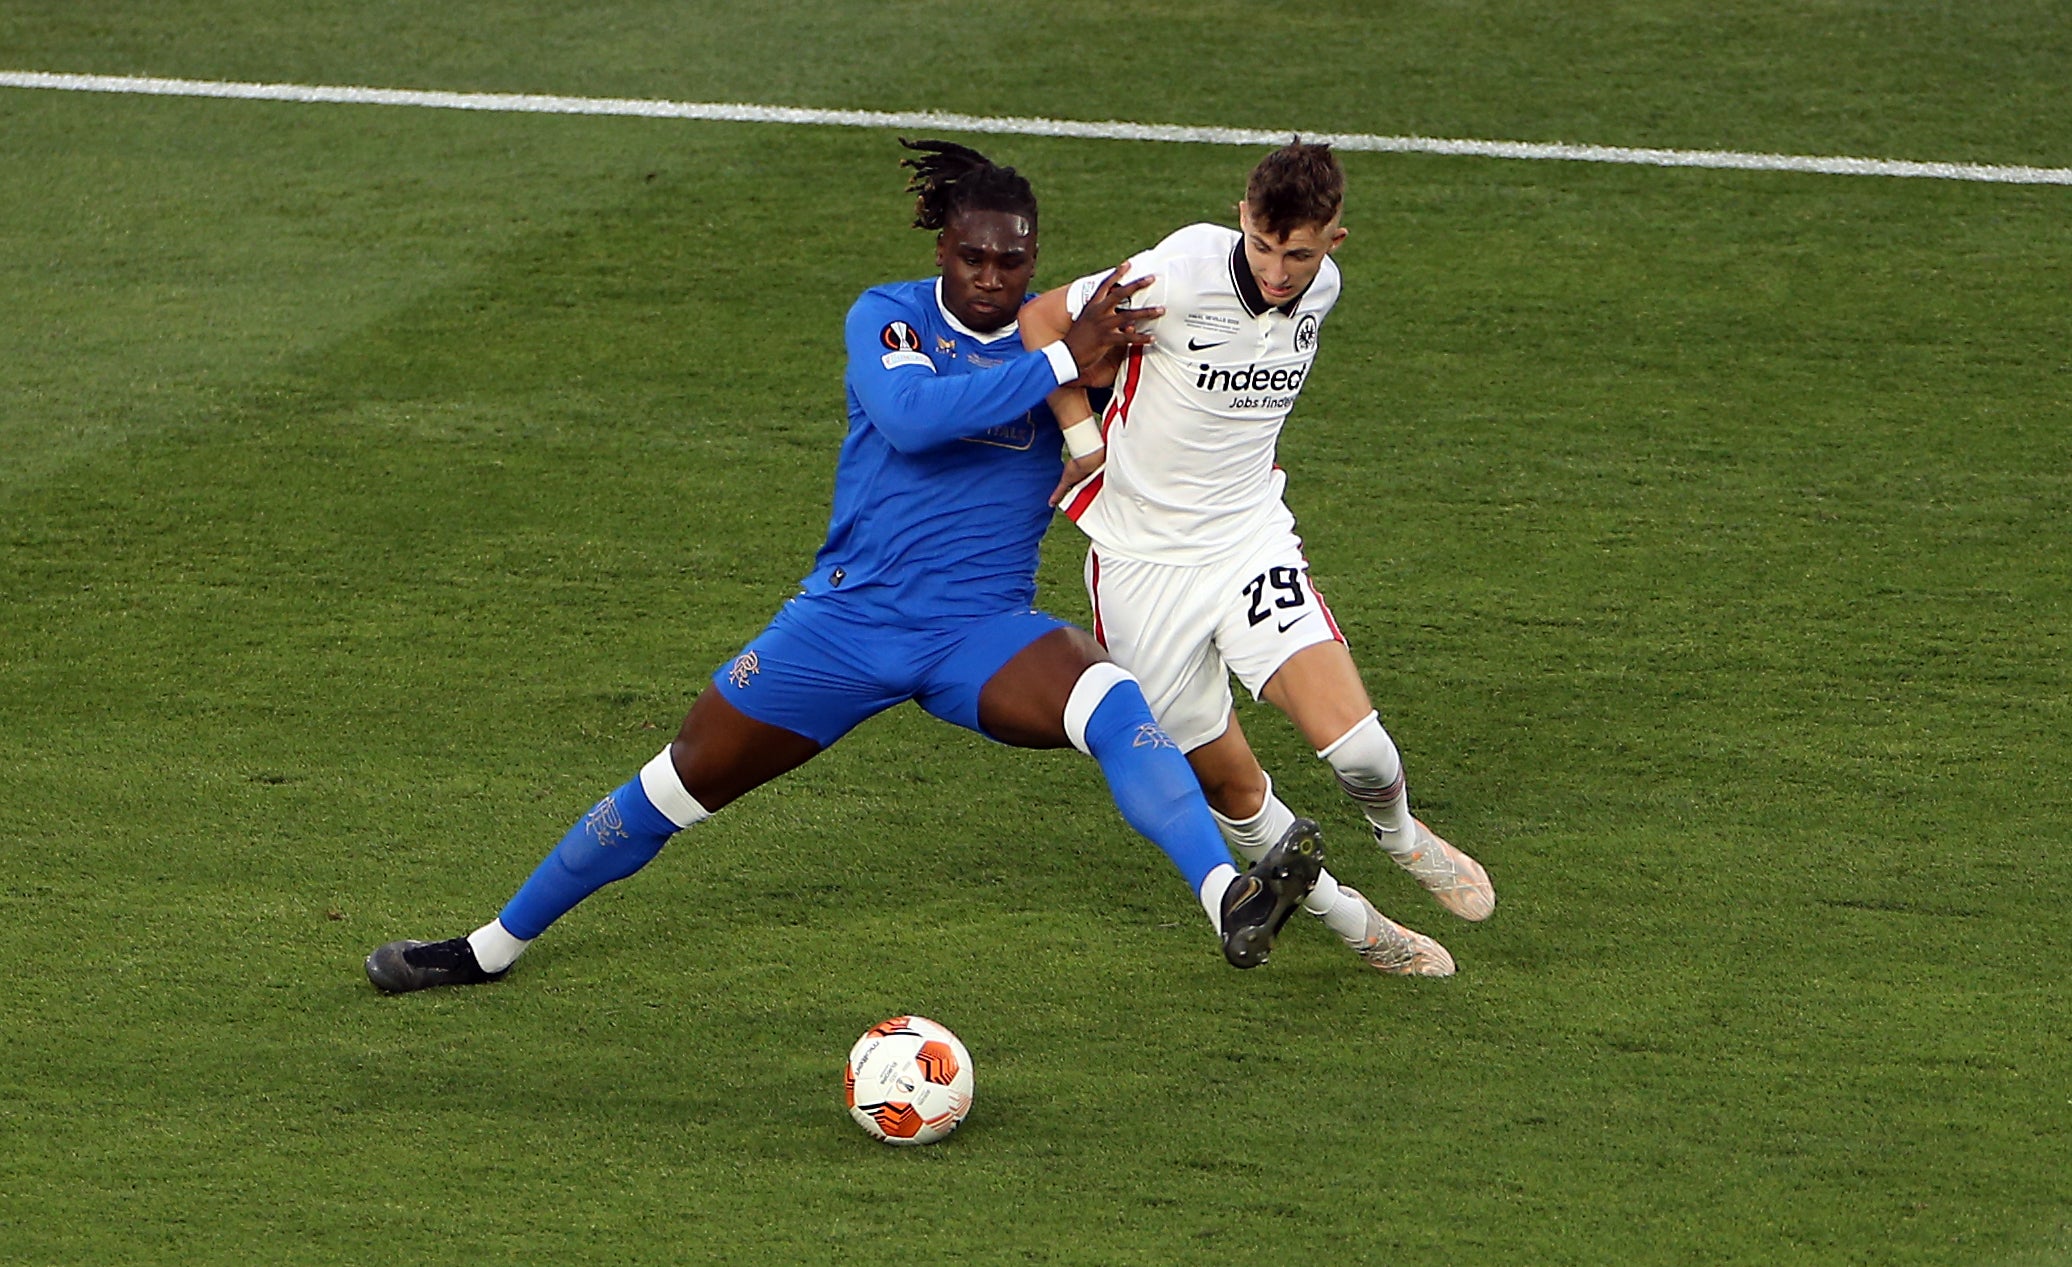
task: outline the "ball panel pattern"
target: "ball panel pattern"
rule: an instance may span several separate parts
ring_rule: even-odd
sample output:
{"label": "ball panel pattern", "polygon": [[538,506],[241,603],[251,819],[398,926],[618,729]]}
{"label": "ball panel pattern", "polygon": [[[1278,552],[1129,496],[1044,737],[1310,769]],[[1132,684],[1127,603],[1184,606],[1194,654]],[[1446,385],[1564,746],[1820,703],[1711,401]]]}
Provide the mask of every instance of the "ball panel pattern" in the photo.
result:
{"label": "ball panel pattern", "polygon": [[853,1118],[875,1139],[899,1145],[933,1143],[957,1129],[973,1103],[972,1065],[968,1051],[952,1031],[924,1017],[899,1015],[874,1025],[854,1044],[844,1071],[844,1098]]}

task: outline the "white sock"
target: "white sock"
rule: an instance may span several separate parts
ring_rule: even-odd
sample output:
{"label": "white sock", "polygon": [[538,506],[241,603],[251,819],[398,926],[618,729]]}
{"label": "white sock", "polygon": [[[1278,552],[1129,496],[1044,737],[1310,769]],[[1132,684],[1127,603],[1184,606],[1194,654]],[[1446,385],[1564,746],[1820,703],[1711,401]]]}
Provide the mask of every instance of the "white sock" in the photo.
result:
{"label": "white sock", "polygon": [[[1233,820],[1211,811],[1230,846],[1249,862],[1257,862],[1286,832],[1297,816],[1274,794],[1269,774],[1263,807],[1253,816],[1243,820]],[[1302,905],[1313,914],[1326,916],[1339,902],[1339,884],[1326,868]],[[1360,921],[1364,930],[1364,911]]]}
{"label": "white sock", "polygon": [[467,939],[482,970],[491,973],[499,972],[509,967],[523,953],[530,940],[517,938],[506,929],[498,918],[472,933]]}
{"label": "white sock", "polygon": [[1397,855],[1408,854],[1416,848],[1416,834],[1408,803],[1403,769],[1398,749],[1373,712],[1317,754],[1333,767],[1343,790],[1354,799],[1376,832],[1377,840],[1385,851]]}
{"label": "white sock", "polygon": [[1329,923],[1328,915],[1340,903],[1341,886],[1327,869],[1321,869],[1316,883],[1304,900],[1303,907],[1312,914],[1322,917]]}
{"label": "white sock", "polygon": [[1275,796],[1271,778],[1269,774],[1263,807],[1255,815],[1243,820],[1229,819],[1211,810],[1229,845],[1249,862],[1256,862],[1285,833],[1296,817],[1292,811]]}
{"label": "white sock", "polygon": [[1204,880],[1197,895],[1218,936],[1222,934],[1221,914],[1222,900],[1228,888],[1239,876],[1233,865],[1225,863],[1215,867]]}
{"label": "white sock", "polygon": [[[1351,891],[1333,883],[1332,905],[1321,910],[1311,907],[1312,911],[1320,916],[1327,928],[1349,943],[1357,943],[1365,938],[1367,925],[1366,904]],[[1317,891],[1323,890],[1321,880]]]}

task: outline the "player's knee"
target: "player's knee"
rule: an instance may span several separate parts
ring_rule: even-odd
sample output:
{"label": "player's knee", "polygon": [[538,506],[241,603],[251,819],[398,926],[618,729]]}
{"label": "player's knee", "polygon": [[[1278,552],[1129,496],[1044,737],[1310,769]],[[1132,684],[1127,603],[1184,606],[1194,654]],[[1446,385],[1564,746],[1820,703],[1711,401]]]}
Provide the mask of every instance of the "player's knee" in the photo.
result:
{"label": "player's knee", "polygon": [[1076,681],[1067,701],[1064,718],[1064,729],[1073,746],[1085,754],[1094,755],[1093,745],[1099,737],[1088,734],[1096,715],[1107,706],[1110,715],[1116,714],[1118,708],[1132,713],[1141,710],[1143,717],[1130,719],[1138,724],[1151,721],[1149,709],[1135,676],[1111,661],[1098,661],[1087,666]]}
{"label": "player's knee", "polygon": [[678,829],[687,828],[710,816],[712,810],[690,791],[680,772],[689,762],[689,745],[679,738],[666,747],[640,771],[641,788],[654,807]]}
{"label": "player's knee", "polygon": [[1204,771],[1197,766],[1195,771],[1211,808],[1221,817],[1234,822],[1246,821],[1258,814],[1265,804],[1269,784],[1263,771],[1255,767],[1249,771]]}
{"label": "player's knee", "polygon": [[1394,783],[1402,774],[1400,754],[1394,742],[1380,722],[1376,713],[1371,713],[1332,743],[1317,752],[1345,783],[1358,787],[1383,788]]}
{"label": "player's knee", "polygon": [[[1213,811],[1227,822],[1237,823],[1251,819],[1263,809],[1271,793],[1272,781],[1235,725],[1235,718],[1226,705],[1222,726],[1209,738],[1186,748],[1187,759]],[[1188,729],[1184,722],[1174,723],[1171,732],[1183,735],[1201,733],[1201,728]]]}

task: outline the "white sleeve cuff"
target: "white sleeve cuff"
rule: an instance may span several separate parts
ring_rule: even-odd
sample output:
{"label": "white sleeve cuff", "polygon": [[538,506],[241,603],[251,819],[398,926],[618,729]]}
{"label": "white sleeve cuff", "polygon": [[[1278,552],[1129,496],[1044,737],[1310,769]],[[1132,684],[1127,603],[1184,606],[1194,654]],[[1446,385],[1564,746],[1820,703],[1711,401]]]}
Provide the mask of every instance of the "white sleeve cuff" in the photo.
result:
{"label": "white sleeve cuff", "polygon": [[1116,270],[1110,269],[1086,277],[1080,278],[1069,284],[1066,290],[1066,307],[1068,315],[1076,321],[1099,286]]}
{"label": "white sleeve cuff", "polygon": [[1041,350],[1050,361],[1058,385],[1063,385],[1081,377],[1076,362],[1061,340],[1044,346]]}

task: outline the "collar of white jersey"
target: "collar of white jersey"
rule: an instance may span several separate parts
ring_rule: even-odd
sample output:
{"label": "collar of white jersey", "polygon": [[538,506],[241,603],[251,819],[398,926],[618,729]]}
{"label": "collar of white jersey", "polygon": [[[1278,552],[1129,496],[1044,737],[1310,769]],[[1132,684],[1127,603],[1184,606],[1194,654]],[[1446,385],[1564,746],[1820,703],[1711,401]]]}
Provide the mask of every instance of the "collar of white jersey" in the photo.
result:
{"label": "collar of white jersey", "polygon": [[972,338],[983,344],[991,344],[1009,336],[1018,334],[1018,318],[995,332],[984,333],[971,329],[958,319],[947,307],[942,298],[942,279],[938,275],[934,284],[934,297],[939,310],[947,323],[957,332]]}
{"label": "collar of white jersey", "polygon": [[[1244,250],[1244,239],[1241,231],[1233,247],[1229,267],[1233,285],[1247,313],[1256,319],[1269,311],[1276,311],[1285,316],[1292,316],[1315,284],[1316,277],[1299,293],[1283,303],[1276,305],[1269,302],[1259,286]],[[1317,277],[1321,277],[1323,270],[1320,265]]]}

